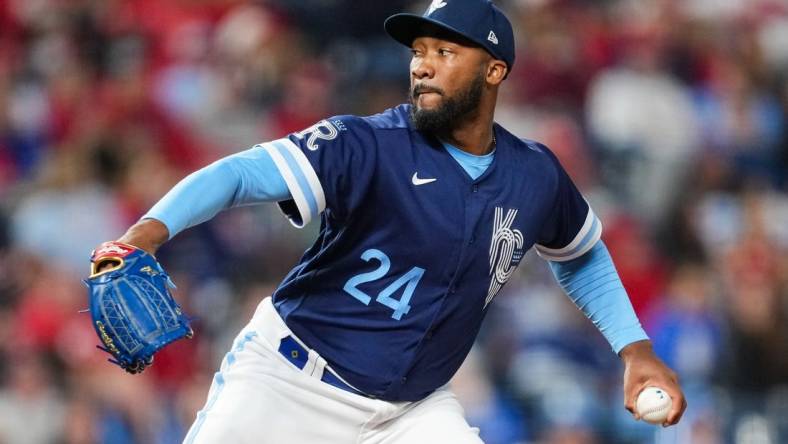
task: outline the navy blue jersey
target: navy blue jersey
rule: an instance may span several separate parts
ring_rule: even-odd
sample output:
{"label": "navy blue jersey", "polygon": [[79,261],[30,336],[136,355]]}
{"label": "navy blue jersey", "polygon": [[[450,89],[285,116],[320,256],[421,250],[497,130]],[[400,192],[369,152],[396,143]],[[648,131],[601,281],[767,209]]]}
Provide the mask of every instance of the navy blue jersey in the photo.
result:
{"label": "navy blue jersey", "polygon": [[402,105],[371,117],[341,116],[329,119],[287,138],[264,144],[288,185],[293,199],[279,204],[297,227],[319,217],[322,228],[316,241],[278,287],[273,297],[275,307],[293,332],[328,361],[332,368],[351,384],[373,397],[394,401],[420,399],[449,381],[469,352],[491,301],[516,269],[525,252],[535,245],[540,255],[551,260],[571,260],[591,248],[601,236],[601,225],[553,154],[541,144],[517,138],[496,124],[494,128],[497,143],[494,162],[474,181],[435,137],[412,129],[409,119],[409,105]]}

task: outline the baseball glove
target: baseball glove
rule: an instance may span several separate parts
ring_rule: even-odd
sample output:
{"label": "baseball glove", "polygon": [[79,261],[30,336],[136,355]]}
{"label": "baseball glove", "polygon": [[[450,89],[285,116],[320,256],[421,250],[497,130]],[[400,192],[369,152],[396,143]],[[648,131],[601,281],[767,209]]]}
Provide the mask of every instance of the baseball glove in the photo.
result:
{"label": "baseball glove", "polygon": [[175,287],[170,278],[152,255],[136,247],[118,242],[105,242],[93,251],[91,258],[91,276],[84,281],[88,288],[90,312],[95,330],[104,346],[96,346],[114,357],[108,360],[132,374],[140,373],[153,362],[153,354],[168,344],[184,337],[190,338],[194,335],[188,320],[172,296],[170,289]]}

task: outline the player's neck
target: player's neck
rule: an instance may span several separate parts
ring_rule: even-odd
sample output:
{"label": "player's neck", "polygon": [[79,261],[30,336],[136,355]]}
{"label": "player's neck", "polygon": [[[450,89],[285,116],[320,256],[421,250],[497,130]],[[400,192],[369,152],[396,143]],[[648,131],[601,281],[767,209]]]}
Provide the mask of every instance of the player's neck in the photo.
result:
{"label": "player's neck", "polygon": [[464,151],[477,156],[487,154],[495,149],[495,142],[493,126],[494,113],[497,100],[497,89],[491,93],[485,94],[482,98],[475,113],[469,116],[459,125],[452,130],[448,134],[442,135],[445,141]]}
{"label": "player's neck", "polygon": [[455,129],[451,133],[444,136],[446,142],[464,151],[477,156],[488,154],[495,149],[494,136],[492,120],[472,125],[466,125],[460,128]]}

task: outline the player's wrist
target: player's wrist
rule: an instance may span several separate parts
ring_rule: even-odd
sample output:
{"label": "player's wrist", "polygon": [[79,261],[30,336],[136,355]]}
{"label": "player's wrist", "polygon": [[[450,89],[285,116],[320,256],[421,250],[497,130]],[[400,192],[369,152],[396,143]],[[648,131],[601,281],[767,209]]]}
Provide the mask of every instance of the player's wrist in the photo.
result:
{"label": "player's wrist", "polygon": [[639,340],[625,346],[619,353],[620,358],[626,363],[630,362],[634,359],[641,357],[649,357],[654,355],[652,344],[650,340]]}
{"label": "player's wrist", "polygon": [[143,219],[128,229],[126,233],[116,241],[136,247],[154,255],[160,246],[166,242],[169,238],[169,231],[165,224],[155,219]]}

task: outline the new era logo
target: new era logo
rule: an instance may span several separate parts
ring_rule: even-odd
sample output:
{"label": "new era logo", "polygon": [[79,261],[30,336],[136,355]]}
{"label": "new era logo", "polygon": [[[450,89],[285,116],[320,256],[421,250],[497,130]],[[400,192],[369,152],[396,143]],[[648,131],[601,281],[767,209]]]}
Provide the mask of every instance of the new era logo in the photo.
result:
{"label": "new era logo", "polygon": [[496,45],[499,43],[498,39],[496,35],[493,31],[490,31],[490,32],[487,39],[489,41]]}

